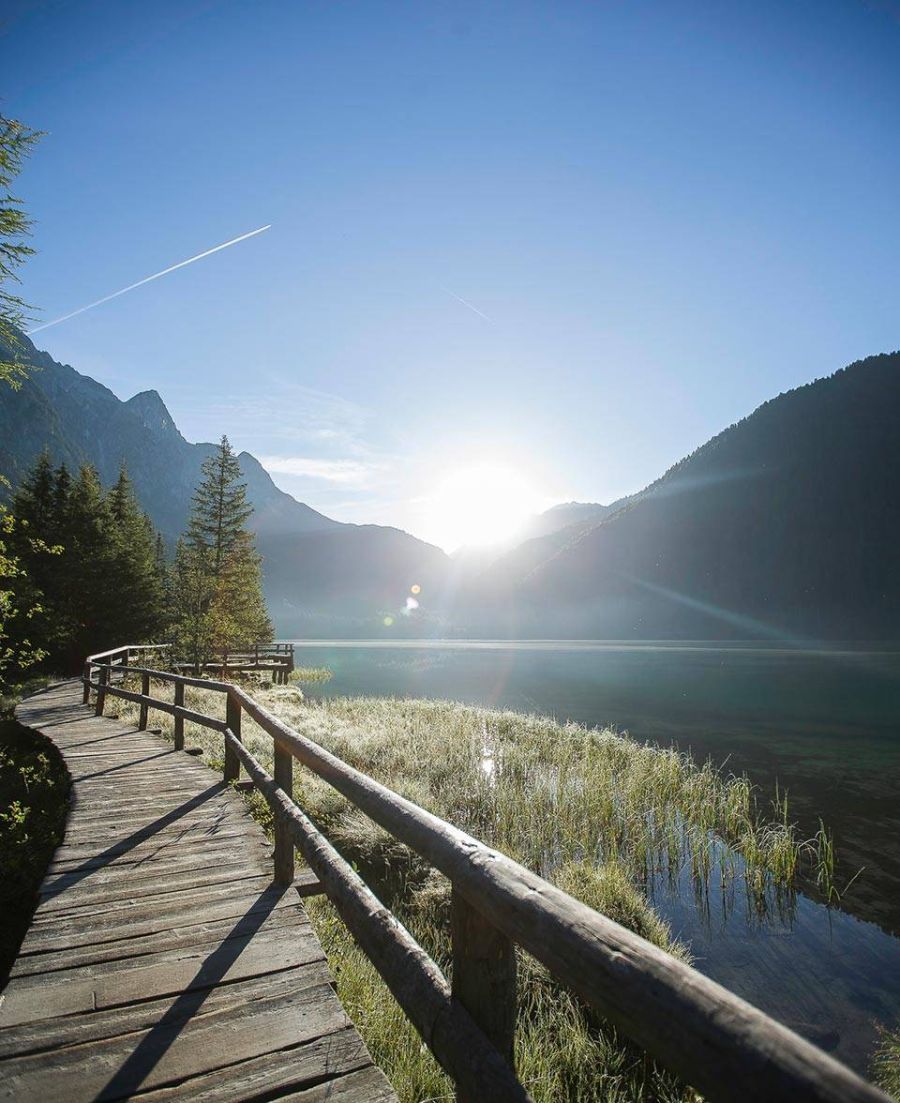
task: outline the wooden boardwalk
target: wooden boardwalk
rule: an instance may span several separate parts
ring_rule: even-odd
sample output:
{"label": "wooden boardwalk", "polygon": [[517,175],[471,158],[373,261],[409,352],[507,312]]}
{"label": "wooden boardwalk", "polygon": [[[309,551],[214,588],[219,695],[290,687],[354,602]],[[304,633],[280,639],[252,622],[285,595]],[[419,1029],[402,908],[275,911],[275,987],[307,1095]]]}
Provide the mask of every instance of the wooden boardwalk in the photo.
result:
{"label": "wooden boardwalk", "polygon": [[0,1098],[46,1103],[137,1098],[148,1101],[191,1100],[200,1103],[280,1099],[317,1103],[388,1103],[396,1098],[337,999],[324,955],[295,888],[273,886],[269,844],[238,796],[204,765],[157,737],[110,718],[98,718],[81,701],[81,684],[74,681],[53,687],[19,704],[17,719],[50,738],[61,751],[74,783],[64,842],[55,853],[40,892],[40,902],[0,1003]]}

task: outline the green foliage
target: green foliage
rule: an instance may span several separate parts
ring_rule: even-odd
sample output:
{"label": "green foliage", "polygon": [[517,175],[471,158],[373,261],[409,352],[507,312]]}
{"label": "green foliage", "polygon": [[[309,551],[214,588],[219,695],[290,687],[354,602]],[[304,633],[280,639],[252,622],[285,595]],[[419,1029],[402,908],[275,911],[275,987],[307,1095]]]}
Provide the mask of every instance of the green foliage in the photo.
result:
{"label": "green foliage", "polygon": [[62,838],[67,802],[68,777],[57,754],[49,743],[8,720],[0,722],[0,987],[4,983],[30,919],[36,900],[36,892],[53,851]]}
{"label": "green foliage", "polygon": [[[43,659],[47,653],[35,639],[35,620],[42,612],[37,592],[19,556],[13,553],[11,546],[17,542],[16,519],[4,505],[0,504],[0,693],[7,694],[28,670]],[[30,546],[33,555],[53,554],[55,550],[38,540],[31,539]],[[0,476],[0,483],[6,482]]]}
{"label": "green foliage", "polygon": [[[11,194],[10,189],[35,144],[42,135],[19,122],[0,115],[0,339],[6,345],[17,349],[18,343],[15,327],[20,327],[26,317],[27,307],[21,298],[3,286],[11,281],[19,282],[15,271],[35,251],[27,243],[31,221],[24,211],[20,200]],[[18,360],[0,361],[0,381],[17,388],[27,373]]]}
{"label": "green foliage", "polygon": [[[105,493],[95,469],[85,464],[74,482],[64,465],[54,471],[47,453],[41,455],[13,499],[15,522],[13,548],[22,571],[14,587],[20,608],[29,608],[30,639],[38,641],[44,658],[56,669],[78,670],[86,655],[117,642],[143,642],[165,630],[165,564],[158,538],[147,516],[139,509],[128,475],[123,469],[113,488]],[[27,640],[19,630],[20,645]]]}
{"label": "green foliage", "polygon": [[241,473],[239,462],[226,436],[223,436],[216,452],[201,465],[202,479],[193,496],[193,507],[188,529],[188,542],[191,547],[210,552],[209,567],[214,578],[218,579],[228,559],[246,533],[245,525],[252,513],[252,507],[246,502],[246,484],[240,483]]}
{"label": "green foliage", "polygon": [[272,629],[262,592],[261,563],[252,536],[245,527],[253,509],[246,502],[246,485],[240,482],[240,466],[227,438],[223,436],[216,453],[203,463],[201,481],[193,497],[193,508],[186,536],[179,542],[176,554],[171,595],[176,647],[198,667],[224,651],[252,642],[272,639]]}

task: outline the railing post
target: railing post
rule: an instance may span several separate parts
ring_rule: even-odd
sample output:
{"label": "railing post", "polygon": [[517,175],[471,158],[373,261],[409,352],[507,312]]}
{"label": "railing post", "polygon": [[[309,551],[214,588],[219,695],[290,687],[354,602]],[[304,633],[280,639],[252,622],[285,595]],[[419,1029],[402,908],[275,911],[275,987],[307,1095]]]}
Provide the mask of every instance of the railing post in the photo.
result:
{"label": "railing post", "polygon": [[[174,718],[174,744],[175,750],[184,751],[184,718],[176,714]],[[178,707],[184,707],[185,687],[183,682],[179,681],[175,683],[174,694],[174,704]]]}
{"label": "railing post", "polygon": [[[516,962],[514,945],[509,938],[494,927],[453,888],[451,896],[452,994],[466,1009],[476,1023],[506,1060],[513,1066],[516,1014]],[[465,1095],[457,1088],[456,1103],[479,1103],[476,1099]]]}
{"label": "railing post", "polygon": [[[138,726],[139,730],[147,730],[148,722],[149,705],[145,702],[141,702],[139,714],[139,722]],[[148,697],[150,694],[150,674],[145,672],[142,676],[141,692],[143,696]]]}
{"label": "railing post", "polygon": [[105,687],[109,680],[109,667],[106,665],[100,665],[98,675],[100,684],[97,690],[97,697],[95,711],[95,716],[102,716],[104,711],[105,697]]}
{"label": "railing post", "polygon": [[[275,845],[274,850],[274,879],[277,884],[290,885],[294,879],[294,842],[289,826],[280,816],[276,814],[274,828]],[[274,781],[288,796],[292,798],[293,782],[293,755],[277,742],[274,742]]]}
{"label": "railing post", "polygon": [[85,705],[89,704],[90,692],[91,663],[87,660],[84,665],[83,674],[83,696],[82,700]]}
{"label": "railing post", "polygon": [[[241,707],[240,702],[232,697],[231,692],[226,695],[226,723],[228,728],[237,740],[241,741]],[[225,747],[224,780],[228,782],[237,781],[240,775],[240,761],[236,753],[226,740]]]}

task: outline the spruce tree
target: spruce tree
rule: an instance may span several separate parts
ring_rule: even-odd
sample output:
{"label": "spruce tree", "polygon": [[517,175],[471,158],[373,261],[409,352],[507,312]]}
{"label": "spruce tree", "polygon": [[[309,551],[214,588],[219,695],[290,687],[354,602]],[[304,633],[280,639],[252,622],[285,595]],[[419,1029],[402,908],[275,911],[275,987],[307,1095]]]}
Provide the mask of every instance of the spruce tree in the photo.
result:
{"label": "spruce tree", "polygon": [[240,481],[240,466],[227,438],[223,436],[216,452],[203,463],[201,481],[193,498],[193,507],[186,538],[179,543],[175,565],[178,612],[176,630],[177,642],[198,668],[227,649],[272,638],[272,629],[262,592],[261,563],[252,534],[245,528],[253,508],[246,502],[246,485]]}
{"label": "spruce tree", "polygon": [[0,116],[0,344],[13,351],[13,358],[9,360],[0,355],[0,381],[18,389],[27,373],[17,356],[21,344],[16,331],[26,319],[28,308],[22,299],[4,286],[18,281],[17,269],[35,251],[28,243],[31,221],[22,207],[21,201],[10,192],[14,179],[21,171],[28,156],[41,135],[16,120]]}
{"label": "spruce tree", "polygon": [[30,608],[27,637],[47,653],[47,666],[52,669],[78,670],[87,654],[122,643],[158,640],[165,628],[165,550],[148,517],[138,507],[130,481],[124,468],[114,486],[105,494],[95,469],[86,465],[73,483],[64,465],[53,473],[48,456],[40,457],[14,497],[15,526],[11,535],[12,549],[24,570],[16,580],[20,608]]}
{"label": "spruce tree", "polygon": [[110,629],[124,642],[145,642],[161,628],[164,617],[164,587],[160,564],[160,543],[148,517],[138,506],[132,484],[123,465],[118,479],[107,495],[106,504],[109,513],[108,560],[110,599]]}
{"label": "spruce tree", "polygon": [[193,506],[188,531],[188,541],[192,547],[209,551],[209,565],[214,578],[218,580],[226,560],[236,546],[253,509],[246,501],[246,484],[239,482],[241,475],[239,462],[226,436],[222,436],[218,449],[201,466],[202,479],[193,496]]}

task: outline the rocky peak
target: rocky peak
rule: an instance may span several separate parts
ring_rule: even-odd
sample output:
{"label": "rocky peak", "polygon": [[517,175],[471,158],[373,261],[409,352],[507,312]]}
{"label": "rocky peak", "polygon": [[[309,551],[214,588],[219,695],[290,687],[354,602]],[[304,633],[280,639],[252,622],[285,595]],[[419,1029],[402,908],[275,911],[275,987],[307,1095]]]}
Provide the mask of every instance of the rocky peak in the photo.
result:
{"label": "rocky peak", "polygon": [[181,437],[172,417],[158,392],[152,389],[136,394],[124,404],[128,409],[137,414],[145,428],[158,432],[175,435]]}

